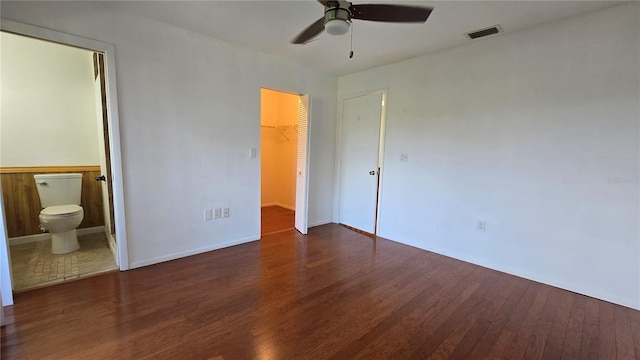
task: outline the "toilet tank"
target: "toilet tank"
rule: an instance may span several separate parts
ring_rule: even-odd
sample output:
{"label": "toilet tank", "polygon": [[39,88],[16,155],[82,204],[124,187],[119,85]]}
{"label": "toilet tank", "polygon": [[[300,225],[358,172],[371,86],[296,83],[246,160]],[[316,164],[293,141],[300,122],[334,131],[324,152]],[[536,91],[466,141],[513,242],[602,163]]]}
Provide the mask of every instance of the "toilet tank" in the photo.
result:
{"label": "toilet tank", "polygon": [[69,173],[67,174],[38,174],[34,175],[40,201],[42,208],[59,205],[80,205],[82,186],[82,173]]}

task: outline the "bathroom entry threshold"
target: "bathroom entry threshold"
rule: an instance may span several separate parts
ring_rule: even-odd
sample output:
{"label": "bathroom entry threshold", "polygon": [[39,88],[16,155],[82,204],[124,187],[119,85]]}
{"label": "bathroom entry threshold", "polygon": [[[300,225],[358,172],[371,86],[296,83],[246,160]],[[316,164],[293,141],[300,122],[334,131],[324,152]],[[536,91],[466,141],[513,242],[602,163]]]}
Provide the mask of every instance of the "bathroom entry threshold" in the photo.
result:
{"label": "bathroom entry threshold", "polygon": [[117,267],[113,269],[99,271],[75,277],[63,279],[64,280],[54,280],[35,284],[32,286],[25,287],[21,289],[15,289],[13,294],[21,293],[29,291],[48,287],[62,284],[70,282],[84,279],[105,274],[120,271]]}
{"label": "bathroom entry threshold", "polygon": [[117,266],[105,235],[100,233],[78,236],[80,250],[65,254],[51,254],[51,240],[10,246],[14,287],[15,293],[59,284],[119,270]]}

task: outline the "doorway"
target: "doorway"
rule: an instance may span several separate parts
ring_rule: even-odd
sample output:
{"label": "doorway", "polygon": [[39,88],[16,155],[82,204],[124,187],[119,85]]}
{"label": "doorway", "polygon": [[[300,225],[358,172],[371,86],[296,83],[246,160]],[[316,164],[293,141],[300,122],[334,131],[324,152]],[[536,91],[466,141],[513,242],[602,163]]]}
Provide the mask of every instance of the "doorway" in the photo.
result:
{"label": "doorway", "polygon": [[340,181],[339,216],[340,223],[357,230],[373,235],[377,234],[377,219],[379,203],[379,192],[381,181],[386,91],[382,90],[343,98],[342,107]]}
{"label": "doorway", "polygon": [[308,119],[309,95],[299,95],[263,88],[261,88],[261,147],[260,151],[261,165],[261,236],[272,234],[296,228],[300,233],[307,234],[307,188],[308,178],[307,174],[308,150]]}
{"label": "doorway", "polygon": [[[0,174],[4,191],[3,195],[14,291],[22,291],[58,283],[117,269],[115,242],[110,230],[110,208],[108,190],[96,181],[106,176],[104,138],[105,84],[103,55],[82,49],[3,32],[0,36],[5,51],[2,57],[2,153],[0,157]],[[62,254],[53,254],[55,248],[49,231],[43,231],[40,218],[42,192],[51,185],[45,180],[34,181],[34,177],[71,173],[81,176],[78,189],[79,200],[83,213],[78,219],[79,224],[75,229],[80,249]]]}
{"label": "doorway", "polygon": [[[105,161],[84,161],[80,163],[65,165],[44,162],[43,165],[36,165],[44,159],[36,157],[33,163],[23,161],[19,165],[2,162],[2,172],[16,172],[16,168],[20,168],[21,175],[24,179],[2,181],[3,204],[0,209],[0,265],[3,274],[1,287],[3,303],[5,306],[13,303],[12,291],[15,287],[15,279],[4,274],[10,273],[10,246],[9,238],[17,226],[34,220],[33,216],[11,213],[17,208],[16,203],[27,203],[27,209],[35,208],[38,213],[40,209],[39,199],[34,201],[34,190],[19,191],[24,190],[34,182],[29,171],[42,172],[81,172],[83,176],[83,190],[82,203],[85,207],[85,219],[91,218],[94,223],[102,221],[102,223],[88,230],[88,234],[96,234],[96,228],[102,228],[102,234],[94,235],[102,237],[114,269],[128,270],[128,255],[126,249],[126,235],[124,231],[124,217],[118,120],[117,113],[117,96],[115,92],[115,66],[113,62],[113,45],[11,21],[3,21],[1,25],[2,35],[16,36],[53,47],[65,47],[86,53],[89,64],[89,81],[85,92],[93,94],[91,99],[82,102],[84,107],[93,109],[90,115],[83,116],[92,119],[95,139],[101,138],[103,142],[99,147],[97,140],[93,145],[96,153],[103,152],[107,143],[111,151],[110,156],[103,154]],[[73,259],[54,259],[56,270],[55,279],[50,279],[53,265],[49,264],[49,280],[70,280],[80,274],[67,274],[66,271],[74,268]],[[113,205],[103,209],[101,203],[102,193],[99,181],[103,175],[111,180],[112,192],[106,196],[112,199]],[[52,138],[70,133],[78,140],[77,128],[66,126],[56,126],[65,133],[48,134]],[[44,58],[37,58],[40,63],[33,66],[38,70],[45,62],[54,60]],[[112,175],[101,165],[107,161],[113,170]],[[97,86],[105,90],[97,97],[93,91]],[[58,154],[54,151],[38,151],[40,155],[53,153]],[[7,194],[15,195],[10,204],[6,197]],[[32,140],[30,145],[42,145],[44,143]],[[110,245],[107,239],[110,234],[114,242]],[[48,149],[55,148],[55,144],[48,143]],[[47,271],[42,263],[42,276]],[[21,241],[28,243],[33,239],[23,239]],[[47,127],[46,123],[34,126]],[[115,226],[105,226],[107,221]],[[49,120],[50,115],[41,117]],[[71,154],[81,154],[78,150]],[[103,66],[96,66],[100,61]],[[7,43],[3,42],[3,50]],[[57,91],[65,91],[62,87]]]}

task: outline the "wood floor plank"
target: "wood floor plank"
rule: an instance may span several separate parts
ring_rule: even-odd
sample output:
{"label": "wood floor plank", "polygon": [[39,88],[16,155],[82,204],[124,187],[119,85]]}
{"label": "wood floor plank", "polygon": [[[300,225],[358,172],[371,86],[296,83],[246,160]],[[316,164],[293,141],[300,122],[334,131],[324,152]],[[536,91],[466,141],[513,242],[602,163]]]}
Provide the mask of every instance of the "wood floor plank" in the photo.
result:
{"label": "wood floor plank", "polygon": [[464,321],[460,322],[457,326],[431,355],[429,359],[455,358],[464,359],[468,358],[469,354],[491,323],[488,319],[494,318],[495,314],[502,306],[506,301],[516,282],[515,277],[505,274],[501,274],[501,279],[507,279],[503,281],[495,281],[496,286],[489,290],[488,295],[477,305],[472,309]]}
{"label": "wood floor plank", "polygon": [[633,335],[631,328],[631,323],[629,318],[627,315],[627,310],[620,307],[614,306],[613,310],[614,312],[616,351],[617,359],[623,360],[634,359],[635,355]]}
{"label": "wood floor plank", "polygon": [[[368,359],[378,356],[382,358],[396,356],[402,356],[411,350],[409,341],[416,333],[424,330],[435,321],[437,316],[443,314],[452,302],[452,297],[460,300],[464,298],[463,289],[475,279],[468,271],[468,264],[458,262],[456,267],[436,280],[437,290],[435,290],[408,314],[398,319],[389,318],[382,322],[352,343],[349,347],[344,348],[332,358],[338,360],[347,358]],[[452,284],[452,279],[459,279],[454,287],[446,286]]]}
{"label": "wood floor plank", "polygon": [[[473,291],[465,302],[458,306],[456,310],[427,338],[420,337],[421,344],[411,357],[415,359],[424,359],[431,355],[439,346],[445,342],[455,329],[457,329],[464,334],[470,329],[477,314],[476,309],[480,309],[488,305],[483,301],[483,297],[488,293],[495,290],[499,282],[494,280],[498,279],[499,275],[497,272],[493,272],[480,282],[472,284],[479,284],[478,288]],[[451,343],[456,343],[461,339],[460,335],[456,332],[454,339]],[[460,323],[464,325],[459,327]]]}
{"label": "wood floor plank", "polygon": [[17,294],[14,306],[6,308],[7,325],[1,328],[0,356],[4,359],[407,359],[498,359],[511,358],[568,359],[599,358],[640,359],[640,312],[383,239],[369,237],[332,224],[311,228],[307,236],[290,229],[264,236],[262,240],[129,271],[108,274]]}
{"label": "wood floor plank", "polygon": [[494,318],[487,318],[490,322],[490,326],[478,340],[474,348],[467,358],[470,359],[485,359],[488,355],[501,333],[523,296],[528,287],[532,283],[518,277],[518,284],[510,294],[509,299],[503,304]]}
{"label": "wood floor plank", "polygon": [[603,359],[613,359],[617,358],[614,310],[614,305],[610,303],[602,301],[598,301],[599,311],[599,331],[598,335],[599,351],[598,358]]}
{"label": "wood floor plank", "polygon": [[580,359],[597,359],[599,354],[599,301],[592,298],[587,298],[585,305],[585,318],[582,335],[580,351]]}
{"label": "wood floor plank", "polygon": [[571,315],[571,307],[575,297],[570,295],[561,296],[558,302],[558,307],[553,321],[553,325],[545,346],[541,359],[560,359],[562,356],[562,350],[570,315]]}
{"label": "wood floor plank", "polygon": [[469,359],[476,346],[480,341],[491,325],[493,320],[497,317],[498,313],[505,310],[505,304],[513,304],[522,292],[518,291],[514,291],[519,284],[522,283],[522,279],[509,275],[504,274],[505,278],[504,284],[498,288],[494,299],[494,293],[488,296],[489,303],[479,315],[477,322],[462,338],[450,355],[451,358],[460,358]]}
{"label": "wood floor plank", "polygon": [[562,359],[578,359],[580,355],[581,340],[585,318],[585,308],[586,296],[576,295],[572,308],[567,329],[565,336],[562,354]]}
{"label": "wood floor plank", "polygon": [[548,297],[551,291],[551,287],[543,286],[536,295],[531,306],[520,327],[515,334],[515,336],[507,353],[509,359],[520,359],[524,357],[528,344],[531,339],[539,318],[540,318]]}
{"label": "wood floor plank", "polygon": [[523,357],[525,359],[538,359],[542,358],[547,339],[552,328],[553,322],[558,305],[558,302],[562,294],[562,290],[556,288],[552,288],[536,325],[530,337],[528,345]]}
{"label": "wood floor plank", "polygon": [[487,356],[488,359],[498,359],[505,358],[511,344],[514,340],[515,336],[530,308],[536,296],[543,285],[538,283],[530,283],[530,284],[521,300],[516,307],[509,320],[494,343]]}
{"label": "wood floor plank", "polygon": [[[633,338],[635,354],[636,359],[640,359],[640,312],[638,311],[627,309],[622,309],[626,312],[630,322],[631,334]],[[617,336],[621,336],[618,333]]]}
{"label": "wood floor plank", "polygon": [[263,236],[276,233],[294,228],[294,223],[295,211],[278,206],[261,207],[261,235]]}

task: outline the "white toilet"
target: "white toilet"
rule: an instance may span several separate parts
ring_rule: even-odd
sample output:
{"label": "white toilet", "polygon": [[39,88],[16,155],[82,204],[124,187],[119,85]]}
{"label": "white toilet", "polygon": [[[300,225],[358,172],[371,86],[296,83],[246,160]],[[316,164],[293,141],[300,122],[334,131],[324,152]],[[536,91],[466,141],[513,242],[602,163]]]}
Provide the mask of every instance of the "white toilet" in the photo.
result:
{"label": "white toilet", "polygon": [[71,174],[39,174],[34,176],[42,208],[39,217],[41,229],[50,231],[52,243],[52,254],[65,254],[79,249],[79,245],[76,233],[76,229],[82,221],[84,216],[84,211],[80,205],[82,186],[82,174],[76,173]]}

